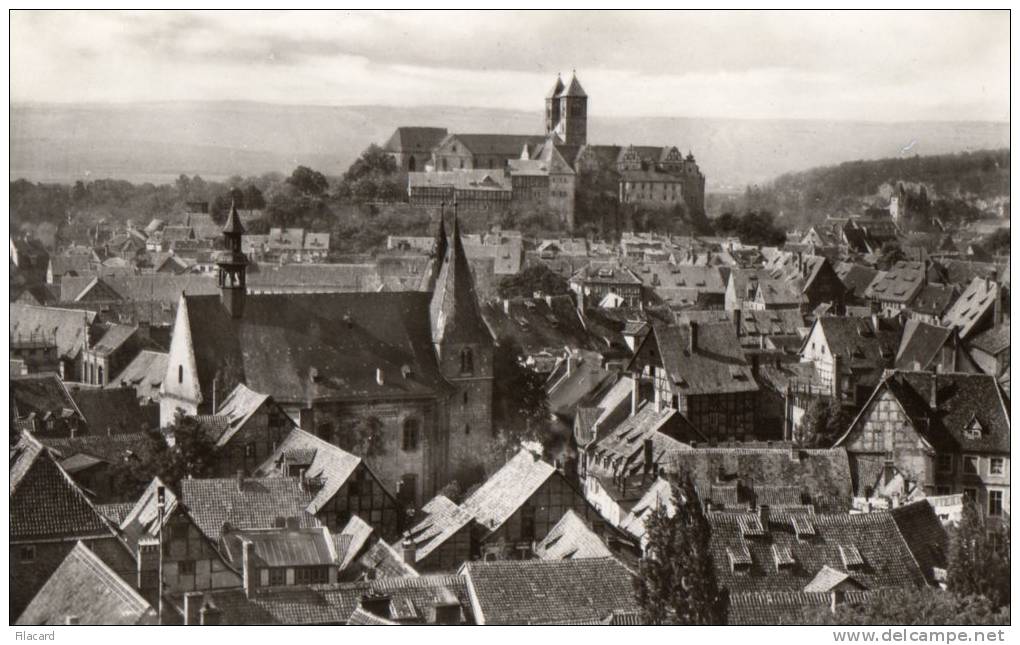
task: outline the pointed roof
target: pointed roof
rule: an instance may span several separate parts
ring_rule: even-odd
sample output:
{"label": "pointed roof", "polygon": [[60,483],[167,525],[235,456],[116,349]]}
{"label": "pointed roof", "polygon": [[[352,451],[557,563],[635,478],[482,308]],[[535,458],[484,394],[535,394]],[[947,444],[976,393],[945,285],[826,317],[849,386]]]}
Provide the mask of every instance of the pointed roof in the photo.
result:
{"label": "pointed roof", "polygon": [[430,315],[433,343],[449,342],[464,343],[480,342],[485,343],[491,342],[491,337],[482,319],[478,303],[478,298],[472,274],[459,232],[459,224],[455,212],[453,226],[453,240],[447,251],[435,286],[430,305]]}
{"label": "pointed roof", "polygon": [[558,94],[559,97],[587,97],[586,93],[580,84],[575,74],[572,75],[570,83],[567,87]]}
{"label": "pointed roof", "polygon": [[243,226],[234,201],[232,201],[226,224],[223,230],[223,233],[230,234],[242,234],[246,231]]}
{"label": "pointed roof", "polygon": [[554,98],[558,97],[565,87],[563,83],[560,75],[558,73],[556,82],[554,86],[547,96],[547,98]]}
{"label": "pointed roof", "polygon": [[441,271],[449,246],[444,222],[445,216],[441,209],[438,227],[434,244],[432,257],[429,270],[426,276],[425,291],[434,291],[438,277]]}

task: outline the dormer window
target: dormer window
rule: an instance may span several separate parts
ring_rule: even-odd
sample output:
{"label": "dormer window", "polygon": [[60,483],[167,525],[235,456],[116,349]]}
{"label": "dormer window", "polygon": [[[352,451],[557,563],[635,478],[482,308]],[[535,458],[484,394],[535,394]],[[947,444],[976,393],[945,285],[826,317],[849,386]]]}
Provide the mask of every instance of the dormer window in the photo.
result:
{"label": "dormer window", "polygon": [[983,428],[979,420],[974,416],[968,424],[963,433],[965,438],[972,440],[977,440],[981,439],[984,433]]}
{"label": "dormer window", "polygon": [[840,545],[839,550],[840,555],[844,568],[849,570],[854,569],[860,569],[865,565],[861,554],[858,548],[853,545]]}
{"label": "dormer window", "polygon": [[753,561],[750,552],[746,545],[727,547],[727,554],[730,564],[732,573],[745,573],[749,572]]}

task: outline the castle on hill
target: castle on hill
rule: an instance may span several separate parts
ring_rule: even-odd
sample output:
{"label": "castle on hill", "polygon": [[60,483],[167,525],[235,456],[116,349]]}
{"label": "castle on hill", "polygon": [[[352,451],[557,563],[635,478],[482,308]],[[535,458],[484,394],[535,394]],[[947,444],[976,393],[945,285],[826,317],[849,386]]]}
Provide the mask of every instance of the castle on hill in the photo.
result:
{"label": "castle on hill", "polygon": [[498,213],[517,204],[543,207],[556,214],[567,227],[574,228],[578,174],[588,171],[605,170],[616,174],[619,203],[663,206],[683,205],[689,213],[704,213],[705,179],[692,154],[683,155],[675,146],[598,145],[588,143],[588,96],[574,73],[566,85],[559,76],[545,99],[545,134],[535,135],[451,133],[440,127],[398,127],[383,148],[408,175],[408,193],[411,204],[433,207],[456,200],[460,209]]}

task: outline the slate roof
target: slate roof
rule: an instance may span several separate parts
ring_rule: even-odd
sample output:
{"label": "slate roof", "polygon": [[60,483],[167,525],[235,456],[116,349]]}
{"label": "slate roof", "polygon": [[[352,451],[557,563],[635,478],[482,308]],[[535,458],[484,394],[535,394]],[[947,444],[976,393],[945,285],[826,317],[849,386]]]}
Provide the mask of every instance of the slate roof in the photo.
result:
{"label": "slate roof", "polygon": [[[869,413],[870,405],[886,388],[894,395],[917,432],[935,449],[960,452],[1010,453],[1010,418],[1007,400],[994,376],[981,374],[912,372],[898,370],[890,373],[875,390],[847,432],[835,444],[840,446]],[[936,406],[931,404],[933,386],[935,390]]]}
{"label": "slate roof", "polygon": [[503,301],[491,301],[482,307],[482,315],[497,339],[506,336],[514,337],[526,353],[535,353],[545,350],[561,353],[565,347],[577,349],[595,349],[596,345],[582,323],[572,298],[568,295],[550,296],[548,301],[544,298],[514,298]]}
{"label": "slate roof", "polygon": [[73,385],[71,392],[92,433],[111,434],[134,433],[151,428],[158,427],[158,418],[154,407],[144,408],[140,406],[136,391],[132,388],[104,388]]}
{"label": "slate roof", "polygon": [[926,282],[926,270],[924,262],[899,261],[887,271],[879,272],[865,291],[865,297],[886,302],[909,304],[920,291]]}
{"label": "slate roof", "polygon": [[312,492],[302,488],[298,479],[293,477],[245,478],[239,491],[237,478],[205,479],[186,479],[181,481],[181,501],[188,509],[203,534],[211,540],[218,541],[225,523],[234,529],[270,528],[275,526],[279,518],[298,518],[300,527],[313,527],[318,525],[318,521],[306,511],[313,498]]}
{"label": "slate roof", "polygon": [[55,373],[39,373],[10,377],[10,393],[12,405],[12,417],[24,418],[34,414],[37,419],[45,420],[50,416],[72,425],[77,421],[84,425],[85,417],[66,385]]}
{"label": "slate roof", "polygon": [[13,302],[9,306],[9,336],[10,340],[36,338],[55,339],[59,357],[73,359],[77,356],[83,345],[86,325],[91,325],[96,317],[96,313],[80,309],[69,309],[28,305]]}
{"label": "slate roof", "polygon": [[69,617],[75,617],[80,625],[143,625],[156,624],[156,611],[134,588],[131,584],[120,577],[82,542],[77,543],[37,593],[17,621],[17,625],[66,625]]}
{"label": "slate roof", "polygon": [[325,624],[346,624],[364,597],[372,595],[389,596],[392,602],[401,605],[408,622],[435,622],[435,606],[455,600],[462,606],[462,620],[470,624],[473,620],[466,580],[460,575],[429,575],[414,577],[391,577],[361,582],[280,587],[261,591],[248,599],[242,589],[223,590],[205,593],[222,612],[222,625],[257,625],[280,624],[298,625]]}
{"label": "slate roof", "polygon": [[447,134],[447,129],[435,127],[415,127],[403,126],[396,128],[391,136],[384,145],[384,150],[391,153],[412,152],[430,152]]}
{"label": "slate roof", "polygon": [[691,327],[653,325],[653,332],[638,346],[642,348],[651,342],[656,346],[664,368],[669,376],[671,389],[676,395],[690,395],[753,392],[758,390],[736,335],[734,327],[731,323],[698,324],[694,352],[689,352]]}
{"label": "slate roof", "polygon": [[[579,356],[561,358],[552,373],[546,387],[549,410],[562,417],[572,418],[578,406],[612,382],[615,374],[602,368],[600,355],[595,352],[584,352]],[[572,370],[568,374],[564,365],[570,360],[574,361]]]}
{"label": "slate roof", "polygon": [[382,284],[376,266],[372,264],[302,264],[279,265],[260,264],[256,270],[248,272],[247,281],[248,288],[252,290],[292,290],[304,292],[369,292],[378,291]]}
{"label": "slate roof", "polygon": [[316,485],[313,497],[306,508],[307,512],[314,515],[331,501],[340,489],[355,472],[362,462],[360,458],[299,428],[293,428],[256,472],[264,474],[277,471],[276,466],[290,453],[297,451],[308,451],[312,456],[305,472],[306,478],[314,481]]}
{"label": "slate roof", "polygon": [[618,560],[611,558],[582,558],[554,561],[543,560],[468,562],[461,567],[460,573],[467,579],[478,614],[477,623],[489,625],[534,625],[606,620],[616,613],[635,613],[639,611],[634,593],[632,575]]}
{"label": "slate roof", "polygon": [[58,465],[47,449],[33,437],[24,432],[10,455],[10,541],[15,542],[28,542],[46,539],[65,539],[112,536],[111,528],[78,486]]}
{"label": "slate roof", "polygon": [[925,284],[909,306],[911,310],[920,314],[942,317],[954,301],[957,291],[953,285],[945,285]]}
{"label": "slate roof", "polygon": [[148,350],[143,350],[136,355],[121,372],[109,380],[105,388],[111,388],[130,387],[134,388],[139,398],[148,398],[152,400],[158,400],[160,393],[160,387],[167,371],[168,353]]}
{"label": "slate roof", "polygon": [[945,314],[942,321],[945,326],[955,328],[961,338],[968,338],[976,327],[994,311],[995,302],[999,295],[999,288],[996,282],[980,278],[974,278]]}
{"label": "slate roof", "polygon": [[522,448],[518,453],[490,477],[476,490],[463,501],[462,508],[487,529],[492,531],[497,529],[547,481],[552,477],[559,476],[554,466],[545,461],[540,456]]}
{"label": "slate roof", "polygon": [[568,509],[542,540],[536,544],[534,551],[536,558],[543,560],[562,560],[567,559],[612,557],[612,553],[602,540],[595,534],[584,520],[572,509]]}
{"label": "slate roof", "polygon": [[[432,343],[428,305],[430,294],[422,292],[380,293],[268,294],[246,295],[243,318],[232,318],[217,296],[186,296],[184,300],[204,399],[210,397],[213,377],[224,361],[233,361],[241,367],[248,388],[268,394],[279,403],[336,400],[369,396],[382,398],[431,396],[447,387],[439,374]],[[383,369],[384,385],[377,384],[376,369]],[[410,375],[404,379],[402,367],[411,367]]]}
{"label": "slate roof", "polygon": [[947,328],[929,324],[915,319],[908,319],[904,325],[904,330],[896,356],[895,365],[896,369],[914,369],[915,363],[923,370],[929,369],[934,361],[938,358],[943,347],[952,340],[953,330]]}
{"label": "slate roof", "polygon": [[875,279],[879,272],[875,269],[862,265],[845,262],[841,262],[835,269],[837,275],[843,283],[846,288],[849,295],[856,298],[861,299],[865,298],[867,289]]}
{"label": "slate roof", "polygon": [[[771,510],[768,522],[760,522],[757,513],[732,513],[710,512],[712,558],[719,584],[735,590],[750,592],[803,591],[825,566],[848,575],[853,581],[865,589],[906,588],[924,585],[926,578],[889,513],[854,514],[818,514],[807,516],[814,534],[798,536],[793,524],[794,514]],[[735,573],[730,560],[740,557],[749,559],[749,570]],[[792,556],[792,563],[780,571],[777,566],[777,551]],[[854,565],[854,557],[859,552],[862,565]]]}
{"label": "slate roof", "polygon": [[[113,276],[105,277],[101,280],[124,300],[175,304],[183,293],[190,295],[219,295],[219,291],[215,278],[208,275],[187,274],[177,275],[155,274],[132,276]],[[79,293],[75,299],[81,298],[83,294]]]}
{"label": "slate roof", "polygon": [[935,568],[946,568],[949,549],[948,534],[931,504],[925,498],[915,502],[891,509],[889,512],[913,555],[926,577],[930,585],[937,586]]}
{"label": "slate roof", "polygon": [[587,97],[587,95],[581,86],[576,76],[577,75],[572,75],[570,82],[556,97]]}

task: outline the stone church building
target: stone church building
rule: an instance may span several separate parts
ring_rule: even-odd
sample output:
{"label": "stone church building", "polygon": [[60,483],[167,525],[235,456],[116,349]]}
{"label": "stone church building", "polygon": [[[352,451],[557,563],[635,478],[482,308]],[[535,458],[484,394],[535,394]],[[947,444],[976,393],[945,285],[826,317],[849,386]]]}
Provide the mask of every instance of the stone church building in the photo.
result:
{"label": "stone church building", "polygon": [[363,457],[385,485],[411,504],[431,498],[440,487],[455,479],[464,486],[482,477],[482,464],[492,438],[493,338],[482,320],[474,284],[455,215],[450,238],[440,220],[434,259],[420,290],[404,292],[251,294],[246,291],[246,257],[241,251],[242,224],[233,208],[223,232],[224,249],[217,255],[219,295],[181,296],[172,335],[167,371],[161,389],[161,425],[172,423],[176,414],[211,414],[238,382],[273,398],[302,428]]}

